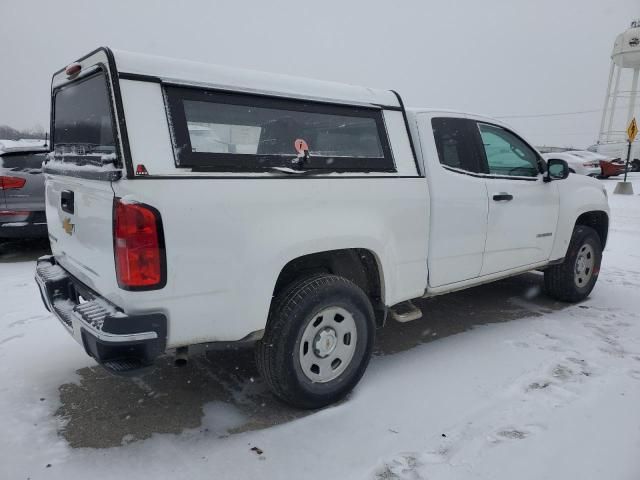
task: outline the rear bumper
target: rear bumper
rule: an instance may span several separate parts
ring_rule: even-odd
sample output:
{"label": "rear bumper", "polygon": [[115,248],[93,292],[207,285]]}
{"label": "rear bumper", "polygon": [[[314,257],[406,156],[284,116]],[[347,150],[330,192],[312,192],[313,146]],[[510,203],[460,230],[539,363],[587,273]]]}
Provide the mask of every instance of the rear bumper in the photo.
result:
{"label": "rear bumper", "polygon": [[25,212],[26,215],[18,216],[18,212],[8,211],[0,209],[0,238],[46,238],[48,234],[45,213],[44,211],[32,212]]}
{"label": "rear bumper", "polygon": [[166,315],[155,313],[140,315],[127,315],[117,307],[98,295],[76,279],[56,263],[54,256],[42,256],[37,262],[35,279],[39,287],[43,302],[48,310],[53,313],[67,330],[84,348],[86,353],[112,373],[125,374],[150,365],[156,357],[163,353],[166,347],[167,325]]}

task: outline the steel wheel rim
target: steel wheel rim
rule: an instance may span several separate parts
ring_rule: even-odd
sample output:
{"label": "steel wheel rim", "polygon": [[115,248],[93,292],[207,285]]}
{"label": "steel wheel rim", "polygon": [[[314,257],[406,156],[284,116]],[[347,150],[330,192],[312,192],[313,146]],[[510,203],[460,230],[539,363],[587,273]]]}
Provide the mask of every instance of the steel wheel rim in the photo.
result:
{"label": "steel wheel rim", "polygon": [[315,383],[325,383],[335,379],[343,373],[350,364],[355,353],[357,342],[357,329],[353,315],[342,307],[328,307],[313,315],[307,324],[301,338],[299,350],[299,360],[302,371],[307,378]]}
{"label": "steel wheel rim", "polygon": [[592,246],[584,243],[578,252],[574,268],[574,282],[578,288],[582,288],[586,286],[592,278],[595,265],[595,251]]}

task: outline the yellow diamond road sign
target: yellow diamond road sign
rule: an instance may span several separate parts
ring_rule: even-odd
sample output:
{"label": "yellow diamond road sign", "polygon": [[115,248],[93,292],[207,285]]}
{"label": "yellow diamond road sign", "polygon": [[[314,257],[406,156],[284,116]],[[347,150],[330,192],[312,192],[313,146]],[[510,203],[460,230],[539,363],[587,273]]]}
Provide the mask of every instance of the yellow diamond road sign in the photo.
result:
{"label": "yellow diamond road sign", "polygon": [[633,142],[638,132],[638,128],[635,117],[634,117],[630,123],[627,129],[627,131],[629,142]]}

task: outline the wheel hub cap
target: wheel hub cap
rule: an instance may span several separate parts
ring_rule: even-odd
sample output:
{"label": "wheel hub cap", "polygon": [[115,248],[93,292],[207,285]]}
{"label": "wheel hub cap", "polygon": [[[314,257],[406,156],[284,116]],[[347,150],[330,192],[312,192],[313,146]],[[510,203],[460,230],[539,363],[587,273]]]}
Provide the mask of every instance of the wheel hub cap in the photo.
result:
{"label": "wheel hub cap", "polygon": [[345,371],[350,364],[355,353],[357,342],[357,329],[353,315],[345,309],[340,307],[328,307],[311,316],[301,336],[299,351],[299,360],[302,371],[306,377],[315,383],[323,383],[328,382],[336,378]]}
{"label": "wheel hub cap", "polygon": [[576,259],[574,273],[574,281],[577,287],[582,288],[588,284],[593,274],[595,263],[595,250],[588,244],[584,244],[579,251]]}
{"label": "wheel hub cap", "polygon": [[334,350],[337,344],[336,332],[333,328],[327,327],[319,332],[316,336],[313,343],[314,345],[314,352],[319,358],[324,358],[331,354]]}

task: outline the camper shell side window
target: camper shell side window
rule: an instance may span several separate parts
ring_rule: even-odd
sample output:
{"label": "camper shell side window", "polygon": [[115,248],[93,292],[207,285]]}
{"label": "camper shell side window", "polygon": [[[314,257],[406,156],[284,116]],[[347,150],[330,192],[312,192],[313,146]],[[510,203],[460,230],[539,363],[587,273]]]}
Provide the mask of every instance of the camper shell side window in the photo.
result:
{"label": "camper shell side window", "polygon": [[381,108],[339,105],[250,94],[225,92],[188,87],[166,86],[164,90],[177,167],[187,167],[197,171],[258,171],[281,167],[292,167],[307,170],[313,169],[331,171],[371,171],[392,172],[396,171],[386,131]]}

